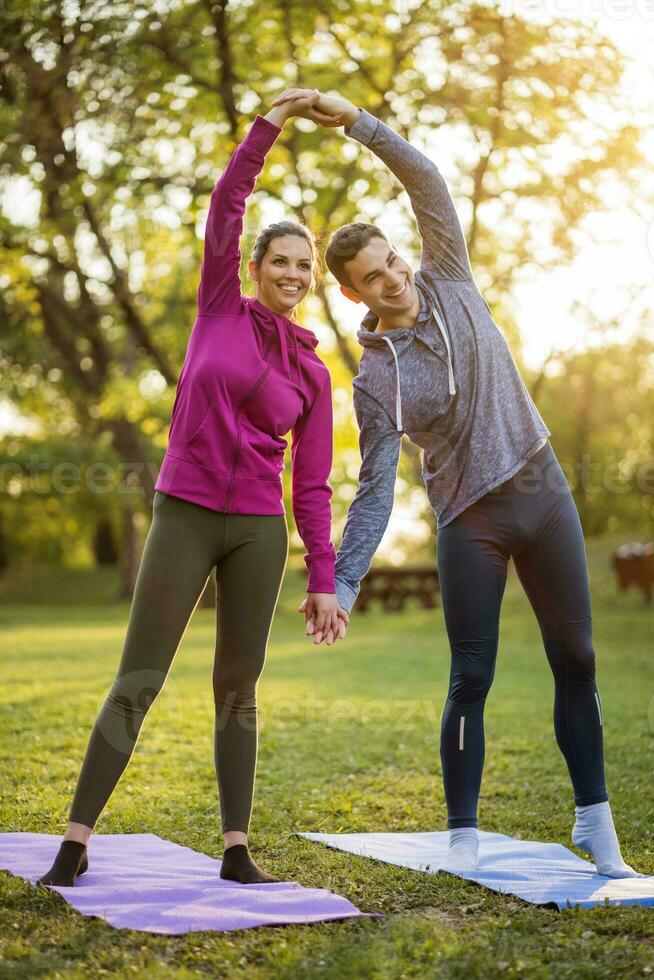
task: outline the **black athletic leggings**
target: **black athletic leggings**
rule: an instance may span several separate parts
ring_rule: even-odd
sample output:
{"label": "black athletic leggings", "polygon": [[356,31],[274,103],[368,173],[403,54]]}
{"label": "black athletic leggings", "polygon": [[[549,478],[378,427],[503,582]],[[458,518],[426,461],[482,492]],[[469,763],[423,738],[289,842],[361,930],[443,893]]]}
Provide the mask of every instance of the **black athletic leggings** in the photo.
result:
{"label": "black athletic leggings", "polygon": [[217,627],[213,679],[215,706],[215,759],[221,807],[223,829],[247,832],[251,813],[257,754],[257,721],[256,684],[264,664],[266,646],[287,557],[288,539],[284,515],[246,515],[217,512],[157,491],[154,498],[153,515],[137,579],[125,643],[116,677],[94,725],[68,819],[93,828],[129,761],[147,712],[163,686],[177,649],[212,568],[216,567],[217,593]]}
{"label": "black athletic leggings", "polygon": [[477,826],[477,808],[484,758],[483,710],[493,678],[498,644],[500,607],[505,587],[508,559],[513,556],[518,575],[537,617],[555,682],[554,723],[556,738],[570,773],[577,805],[588,805],[608,800],[604,778],[601,704],[595,682],[595,660],[591,632],[591,613],[584,542],[578,514],[564,475],[548,442],[517,475],[483,497],[438,533],[438,561],[444,612],[452,656],[450,685],[441,725],[441,758],[449,828]]}

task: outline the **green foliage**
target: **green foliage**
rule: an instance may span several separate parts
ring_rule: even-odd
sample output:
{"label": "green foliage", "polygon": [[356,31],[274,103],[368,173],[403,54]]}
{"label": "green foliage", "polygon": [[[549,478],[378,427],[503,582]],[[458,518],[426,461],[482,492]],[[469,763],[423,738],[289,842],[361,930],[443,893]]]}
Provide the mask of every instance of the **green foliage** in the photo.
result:
{"label": "green foliage", "polygon": [[549,363],[539,396],[539,404],[553,435],[552,441],[572,488],[586,534],[620,531],[626,534],[631,530],[651,538],[654,533],[654,344],[644,336],[628,344],[611,343],[581,353],[558,357]]}
{"label": "green foliage", "polygon": [[3,532],[5,555],[14,577],[17,565],[55,563],[69,566],[88,565],[92,560],[92,544],[99,524],[109,521],[116,536],[120,526],[120,509],[127,501],[140,507],[141,495],[140,488],[130,483],[128,467],[118,465],[108,439],[104,437],[94,441],[57,436],[45,439],[8,437],[0,442],[0,528]]}
{"label": "green foliage", "polygon": [[[170,407],[194,312],[201,251],[200,233],[211,188],[256,111],[265,112],[280,89],[295,83],[335,90],[365,106],[425,148],[445,170],[459,203],[477,278],[519,357],[519,340],[509,298],[517,274],[536,261],[544,272],[573,257],[587,212],[605,207],[606,186],[613,187],[611,201],[637,206],[638,182],[644,170],[638,133],[620,111],[621,56],[613,43],[588,24],[564,18],[540,25],[474,0],[397,3],[393,0],[230,2],[191,0],[153,5],[142,0],[86,0],[82,4],[7,0],[0,15],[4,49],[0,57],[0,187],[6,194],[0,224],[0,369],[3,396],[38,425],[40,442],[71,437],[112,453],[115,467],[126,463],[142,486],[144,510],[153,492],[153,474],[165,448]],[[393,178],[367,152],[302,120],[286,127],[267,164],[247,213],[244,260],[259,222],[276,213],[305,219],[324,238],[342,223],[361,217],[385,224],[409,257],[418,258],[406,202]],[[335,312],[333,285],[320,286],[310,315],[329,348],[337,414],[334,509],[337,528],[342,524],[357,468],[356,434],[348,402],[355,363],[357,315],[341,323]],[[413,499],[419,481],[417,460],[408,454],[402,463],[403,501]],[[619,520],[642,522],[639,507],[626,501]],[[593,529],[607,525],[604,518],[588,522]]]}

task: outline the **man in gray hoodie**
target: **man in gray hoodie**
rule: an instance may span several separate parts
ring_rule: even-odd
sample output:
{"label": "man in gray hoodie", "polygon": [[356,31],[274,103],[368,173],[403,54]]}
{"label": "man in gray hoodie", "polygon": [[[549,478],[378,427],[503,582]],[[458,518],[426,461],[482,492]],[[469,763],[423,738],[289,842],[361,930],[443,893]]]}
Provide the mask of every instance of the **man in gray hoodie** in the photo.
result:
{"label": "man in gray hoodie", "polygon": [[[572,842],[593,854],[599,873],[619,878],[636,874],[622,859],[604,781],[601,703],[596,685],[589,594],[583,536],[573,499],[548,439],[549,433],[525,387],[508,348],[472,276],[464,235],[445,181],[431,160],[375,117],[344,100],[321,96],[316,108],[346,126],[345,133],[373,151],[399,180],[409,196],[422,242],[421,266],[415,274],[378,226],[355,222],[336,231],[329,244],[325,260],[346,297],[369,308],[357,336],[363,351],[354,387],[354,406],[360,431],[361,465],[358,490],[351,505],[336,563],[336,597],[349,613],[386,528],[392,510],[397,463],[403,433],[423,451],[423,478],[438,528],[438,561],[445,618],[452,655],[450,686],[441,724],[441,758],[450,832],[449,870],[474,870],[478,862],[477,808],[484,758],[483,709],[493,676],[499,636],[499,617],[509,558],[513,557],[519,576],[536,614],[555,681],[555,734],[570,773],[577,808]],[[308,631],[318,643],[324,638],[309,622]],[[294,89],[276,101],[298,95]]]}

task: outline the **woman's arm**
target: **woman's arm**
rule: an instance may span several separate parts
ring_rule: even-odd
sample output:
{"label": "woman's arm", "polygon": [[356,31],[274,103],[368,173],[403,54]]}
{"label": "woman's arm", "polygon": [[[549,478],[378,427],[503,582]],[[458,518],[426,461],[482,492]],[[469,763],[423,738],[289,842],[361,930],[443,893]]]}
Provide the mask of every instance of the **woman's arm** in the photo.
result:
{"label": "woman's arm", "polygon": [[198,299],[198,310],[201,315],[227,311],[238,303],[241,295],[240,266],[241,257],[239,245],[243,227],[243,218],[247,200],[253,189],[257,177],[262,168],[267,153],[276,140],[281,130],[280,126],[258,115],[243,142],[238,146],[212,192],[209,213],[205,231],[204,250]]}
{"label": "woman's arm", "polygon": [[304,557],[309,573],[306,598],[299,609],[313,628],[307,630],[317,644],[325,638],[329,647],[337,639],[343,639],[349,618],[346,612],[339,605],[334,584],[334,562],[336,557],[331,540],[332,515],[331,510],[332,490],[328,482],[332,466],[333,443],[332,396],[330,374],[325,369],[324,380],[311,405],[293,428],[291,452],[293,485],[293,512],[298,531],[308,552]]}
{"label": "woman's arm", "polygon": [[334,576],[335,553],[331,540],[331,500],[332,492],[329,482],[333,451],[333,432],[331,380],[326,370],[324,381],[312,404],[295,426],[292,433],[292,487],[293,509],[297,528],[307,549],[305,560],[309,574],[307,596],[300,609],[311,626],[307,631],[318,644],[325,638],[328,646],[337,639],[343,639],[349,618],[339,604],[335,593]]}
{"label": "woman's arm", "polygon": [[333,430],[331,380],[326,369],[324,383],[315,396],[312,403],[293,428],[291,453],[292,467],[292,505],[298,531],[307,549],[305,560],[308,571],[308,592],[335,594],[334,577],[335,552],[331,540],[331,501],[332,491],[329,483],[333,454]]}
{"label": "woman's arm", "polygon": [[280,107],[273,107],[265,117],[258,115],[245,138],[235,151],[212,193],[205,234],[204,251],[198,299],[199,314],[225,312],[238,303],[241,295],[240,266],[241,258],[239,245],[243,227],[243,218],[247,201],[253,189],[268,152],[275,142],[288,118],[305,113],[319,99],[319,92],[298,89],[299,94]]}

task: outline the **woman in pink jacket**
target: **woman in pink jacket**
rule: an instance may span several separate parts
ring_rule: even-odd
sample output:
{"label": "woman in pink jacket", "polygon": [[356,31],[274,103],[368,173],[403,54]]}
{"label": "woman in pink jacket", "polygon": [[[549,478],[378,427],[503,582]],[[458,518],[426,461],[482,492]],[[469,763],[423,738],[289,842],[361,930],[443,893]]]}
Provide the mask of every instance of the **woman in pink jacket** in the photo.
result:
{"label": "woman in pink jacket", "polygon": [[335,597],[329,478],[332,460],[332,412],[330,375],[315,351],[318,339],[291,318],[312,285],[317,261],[313,236],[304,226],[286,221],[270,226],[257,237],[248,271],[257,288],[255,298],[242,295],[239,245],[246,202],[268,153],[288,118],[309,112],[319,93],[305,91],[298,99],[257,118],[213,190],[206,231],[197,314],[177,388],[167,450],[156,486],[152,521],[137,579],[124,649],[117,675],[93,728],[70,812],[68,830],[52,867],[39,881],[69,887],[88,867],[87,843],[94,826],[131,757],[144,716],[161,689],[194,608],[215,566],[218,592],[217,636],[213,683],[216,707],[215,756],[225,848],[221,877],[247,884],[274,881],[251,858],[247,839],[252,803],[257,749],[256,688],[286,562],[288,543],[281,482],[287,433],[292,432],[292,501],[297,527],[307,549],[308,606],[331,641],[344,636],[348,619]]}

